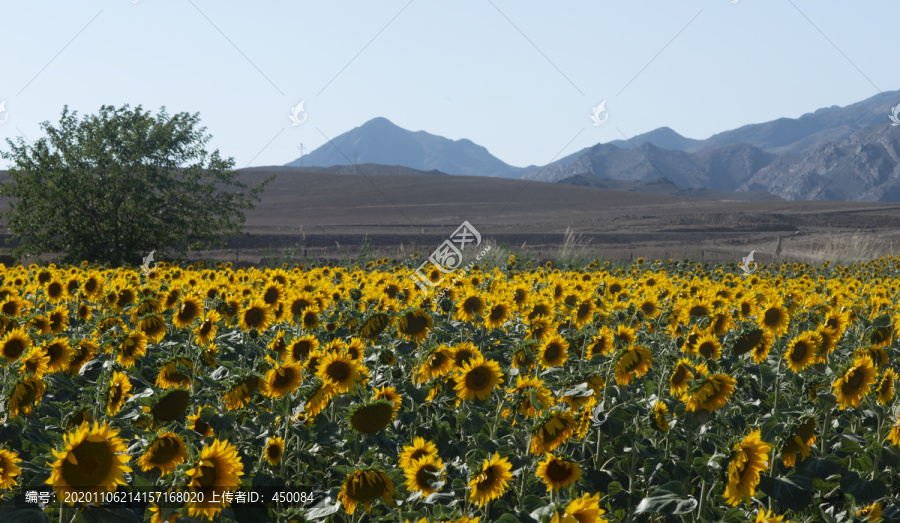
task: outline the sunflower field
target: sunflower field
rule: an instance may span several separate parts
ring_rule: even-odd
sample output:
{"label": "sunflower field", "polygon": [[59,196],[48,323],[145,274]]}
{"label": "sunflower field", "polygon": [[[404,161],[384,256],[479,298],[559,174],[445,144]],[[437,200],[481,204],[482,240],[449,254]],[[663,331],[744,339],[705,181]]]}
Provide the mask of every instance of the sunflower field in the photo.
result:
{"label": "sunflower field", "polygon": [[[620,268],[597,262],[576,270],[530,265],[511,257],[499,266],[477,265],[456,276],[442,294],[423,294],[412,279],[414,260],[347,267],[323,266],[232,270],[230,265],[159,265],[152,271],[90,266],[0,267],[0,522],[200,521],[445,522],[900,522],[900,405],[894,390],[900,351],[900,256],[849,266],[772,264],[748,276],[734,266],[642,259]],[[39,503],[26,495],[43,489],[55,496]],[[253,492],[266,493],[262,503],[244,503]]]}

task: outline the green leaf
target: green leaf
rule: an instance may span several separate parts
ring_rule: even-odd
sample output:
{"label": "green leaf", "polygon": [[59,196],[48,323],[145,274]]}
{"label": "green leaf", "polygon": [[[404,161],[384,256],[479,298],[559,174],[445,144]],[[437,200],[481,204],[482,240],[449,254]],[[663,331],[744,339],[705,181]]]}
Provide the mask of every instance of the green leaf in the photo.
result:
{"label": "green leaf", "polygon": [[841,482],[841,488],[845,493],[853,496],[858,503],[865,505],[873,502],[888,495],[888,488],[882,482],[875,480],[867,480],[863,479],[855,472],[848,470],[842,471]]}
{"label": "green leaf", "polygon": [[802,468],[810,475],[817,478],[825,479],[833,475],[841,473],[843,467],[841,465],[838,459],[834,456],[827,458],[809,458],[802,463]]}
{"label": "green leaf", "polygon": [[0,507],[0,521],[7,523],[49,523],[49,519],[43,510],[36,508],[18,508],[14,506],[8,506],[4,507]]}
{"label": "green leaf", "polygon": [[697,500],[692,497],[684,497],[670,492],[657,490],[655,493],[641,500],[636,509],[636,513],[680,514],[688,513],[696,509],[698,505]]}
{"label": "green leaf", "polygon": [[340,511],[342,506],[341,503],[338,502],[333,505],[326,507],[317,508],[309,509],[305,514],[307,518],[318,519],[324,518]]}
{"label": "green leaf", "polygon": [[812,501],[811,479],[807,476],[795,475],[794,476],[783,478],[775,478],[764,476],[760,479],[759,488],[760,490],[771,497],[784,506],[796,511],[801,511],[809,505]]}
{"label": "green leaf", "polygon": [[520,519],[517,517],[509,513],[505,513],[497,519],[498,523],[520,523]]}
{"label": "green leaf", "polygon": [[622,485],[619,481],[613,481],[608,484],[607,491],[608,496],[612,497],[621,492],[625,490]]}

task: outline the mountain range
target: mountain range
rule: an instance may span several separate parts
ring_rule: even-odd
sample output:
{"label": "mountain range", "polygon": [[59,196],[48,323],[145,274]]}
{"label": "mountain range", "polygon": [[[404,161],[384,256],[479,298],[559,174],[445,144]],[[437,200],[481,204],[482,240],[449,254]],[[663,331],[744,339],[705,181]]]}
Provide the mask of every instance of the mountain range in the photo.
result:
{"label": "mountain range", "polygon": [[[900,129],[892,125],[888,115],[900,98],[900,91],[893,90],[845,107],[831,106],[794,119],[782,118],[725,131],[702,140],[684,137],[667,126],[627,139],[590,146],[545,166],[514,167],[491,155],[487,149],[467,139],[453,140],[421,131],[407,131],[380,117],[340,135],[302,158],[304,166],[330,167],[363,162],[373,164],[400,165],[419,171],[438,171],[449,174],[501,177],[596,186],[643,192],[657,192],[671,186],[684,195],[711,196],[728,192],[740,192],[752,199],[770,196],[791,200],[900,201]],[[287,165],[300,166],[300,158]]]}

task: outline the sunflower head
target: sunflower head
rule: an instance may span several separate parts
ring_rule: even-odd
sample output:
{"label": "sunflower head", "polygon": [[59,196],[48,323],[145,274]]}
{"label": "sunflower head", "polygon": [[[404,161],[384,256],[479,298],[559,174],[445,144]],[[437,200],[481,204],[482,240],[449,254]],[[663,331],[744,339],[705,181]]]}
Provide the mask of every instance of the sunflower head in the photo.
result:
{"label": "sunflower head", "polygon": [[761,472],[768,467],[768,454],[773,446],[760,440],[760,429],[757,429],[734,446],[727,472],[727,480],[725,492],[726,499],[731,505],[736,506],[743,500],[751,498],[755,494],[759,481]]}
{"label": "sunflower head", "polygon": [[240,478],[243,474],[243,465],[238,455],[237,448],[226,440],[222,441],[217,439],[208,445],[204,446],[197,460],[193,463],[193,467],[187,471],[187,475],[190,479],[188,485],[191,491],[203,493],[205,502],[185,504],[191,517],[202,516],[213,519],[228,502],[210,503],[214,493],[221,499],[225,492],[237,490],[240,485]]}
{"label": "sunflower head", "polygon": [[386,399],[376,399],[357,406],[351,410],[350,417],[350,424],[354,431],[365,434],[376,433],[385,429],[394,418],[395,414],[393,401]]}
{"label": "sunflower head", "polygon": [[106,424],[93,423],[93,427],[86,422],[73,432],[67,433],[64,437],[64,446],[62,450],[52,450],[56,461],[51,464],[52,472],[46,483],[53,486],[59,498],[69,500],[74,498],[66,493],[90,492],[99,494],[116,489],[117,485],[125,485],[124,474],[133,471],[127,464],[129,458],[125,441],[118,437],[118,431],[112,429]]}
{"label": "sunflower head", "polygon": [[277,466],[281,461],[284,451],[284,440],[280,437],[273,437],[268,440],[264,449],[264,456],[271,466]]}
{"label": "sunflower head", "polygon": [[501,458],[497,452],[493,457],[486,459],[482,464],[480,472],[475,472],[469,483],[470,493],[470,500],[479,506],[483,506],[490,501],[498,498],[504,494],[508,484],[512,479],[511,469],[513,465],[505,458]]}
{"label": "sunflower head", "polygon": [[363,505],[368,513],[371,509],[371,503],[379,498],[390,504],[393,500],[394,488],[393,483],[387,475],[378,469],[358,469],[346,477],[343,487],[338,496],[338,500],[342,503],[345,511],[349,514],[354,513],[357,505]]}
{"label": "sunflower head", "polygon": [[496,387],[503,382],[499,365],[495,360],[485,360],[480,354],[462,366],[458,373],[457,382],[455,388],[459,397],[468,400],[476,399],[483,401],[488,398]]}
{"label": "sunflower head", "polygon": [[557,491],[561,488],[567,487],[580,479],[582,474],[580,467],[576,462],[566,460],[548,453],[545,456],[545,460],[539,463],[536,474],[544,483],[549,490]]}
{"label": "sunflower head", "polygon": [[437,491],[442,483],[445,476],[444,465],[443,461],[439,457],[433,456],[426,456],[413,461],[410,466],[404,469],[404,474],[406,478],[406,488],[411,492],[420,491],[424,497]]}
{"label": "sunflower head", "polygon": [[143,456],[139,459],[138,463],[142,470],[146,472],[154,468],[159,468],[163,476],[173,472],[177,465],[186,461],[188,457],[187,447],[185,443],[179,436],[172,432],[165,432],[153,440],[147,448]]}

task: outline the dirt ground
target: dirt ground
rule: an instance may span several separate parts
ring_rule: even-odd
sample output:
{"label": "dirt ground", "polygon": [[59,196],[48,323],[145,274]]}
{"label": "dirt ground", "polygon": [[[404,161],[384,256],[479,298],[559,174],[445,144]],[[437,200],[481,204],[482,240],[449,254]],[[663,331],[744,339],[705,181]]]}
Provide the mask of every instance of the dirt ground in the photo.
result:
{"label": "dirt ground", "polygon": [[[828,258],[852,261],[894,253],[894,242],[900,252],[900,204],[820,201],[766,201],[714,200],[636,193],[541,182],[461,176],[376,176],[315,174],[279,169],[256,208],[247,213],[247,231],[255,236],[230,241],[226,249],[195,254],[227,261],[257,263],[263,258],[357,258],[362,248],[374,255],[402,258],[416,250],[427,256],[467,220],[492,245],[523,251],[541,258],[564,255],[621,261],[642,257],[650,260],[670,258],[739,263],[753,249],[757,262],[773,261],[780,237],[781,247],[778,259],[815,262]],[[264,168],[242,173],[240,179],[251,186],[268,174]]]}

